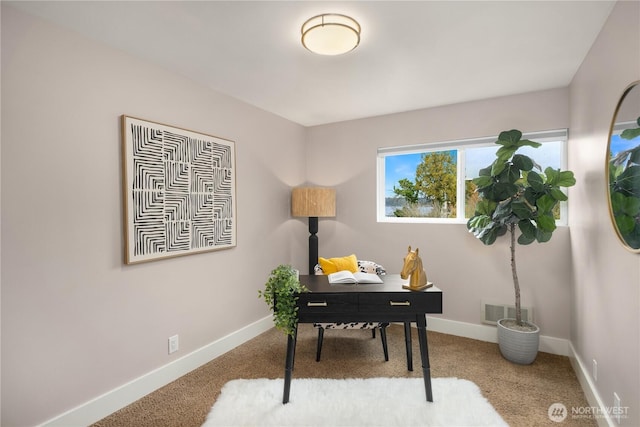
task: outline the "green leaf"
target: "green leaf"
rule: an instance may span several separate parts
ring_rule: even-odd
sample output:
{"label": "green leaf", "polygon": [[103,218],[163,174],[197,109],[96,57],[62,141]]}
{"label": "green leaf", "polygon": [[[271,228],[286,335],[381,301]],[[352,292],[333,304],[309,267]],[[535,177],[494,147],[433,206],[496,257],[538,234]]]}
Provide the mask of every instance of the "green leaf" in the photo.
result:
{"label": "green leaf", "polygon": [[506,233],[506,226],[497,223],[493,221],[485,215],[479,215],[470,219],[467,223],[467,227],[472,234],[486,245],[492,245],[498,237]]}
{"label": "green leaf", "polygon": [[525,220],[521,220],[518,224],[518,226],[522,234],[532,241],[535,240],[537,229],[536,227],[530,220],[526,219]]}
{"label": "green leaf", "polygon": [[535,191],[532,187],[528,187],[525,189],[524,196],[525,199],[530,205],[535,206],[536,202],[539,197],[545,193],[540,193]]}
{"label": "green leaf", "polygon": [[626,196],[619,192],[613,191],[610,196],[611,206],[612,210],[614,214],[622,213],[625,211],[626,203]]}
{"label": "green leaf", "polygon": [[629,158],[630,162],[637,164],[640,164],[640,145],[630,150],[630,154]]}
{"label": "green leaf", "polygon": [[617,177],[624,171],[623,167],[618,165],[618,166],[614,165],[613,161],[612,161],[610,162],[609,163],[609,179],[610,183],[612,183],[617,180]]}
{"label": "green leaf", "polygon": [[513,213],[511,208],[512,204],[511,200],[506,201],[498,204],[491,218],[496,222],[502,224],[506,223],[506,222]]}
{"label": "green leaf", "polygon": [[520,170],[516,167],[510,164],[500,173],[501,174],[497,177],[497,181],[503,183],[510,183],[515,184],[520,178]]}
{"label": "green leaf", "polygon": [[497,233],[497,229],[493,228],[482,234],[478,236],[477,236],[485,245],[489,245],[493,244],[496,240],[498,236]]}
{"label": "green leaf", "polygon": [[502,161],[508,161],[514,154],[517,150],[518,148],[519,147],[510,145],[506,145],[498,149],[496,153],[497,158],[501,160]]}
{"label": "green leaf", "polygon": [[538,229],[536,235],[536,240],[540,243],[544,243],[550,240],[552,236],[552,232],[550,231],[545,231],[539,228]]}
{"label": "green leaf", "polygon": [[501,201],[509,198],[517,194],[518,190],[518,186],[514,184],[510,183],[496,183],[494,186],[494,194],[493,196],[494,200]]}
{"label": "green leaf", "polygon": [[492,165],[479,170],[479,176],[491,176]]}
{"label": "green leaf", "polygon": [[513,212],[518,218],[523,219],[527,219],[531,218],[533,213],[532,211],[527,204],[522,201],[513,201],[511,207]]}
{"label": "green leaf", "polygon": [[610,198],[611,196],[611,207],[614,215],[627,215],[631,217],[637,217],[640,213],[640,199],[636,197],[630,196],[626,196],[618,192],[612,192]]}
{"label": "green leaf", "polygon": [[483,215],[491,216],[496,208],[497,204],[491,200],[483,199],[476,204],[476,215],[480,214]]}
{"label": "green leaf", "polygon": [[560,187],[568,187],[572,186],[576,184],[576,179],[575,181],[574,173],[571,171],[563,171],[559,172],[559,177],[556,185]]}
{"label": "green leaf", "polygon": [[556,228],[555,220],[552,214],[543,214],[535,218],[536,225],[537,223],[538,233],[543,232],[553,232]]}
{"label": "green leaf", "polygon": [[640,166],[636,165],[625,168],[623,173],[618,176],[616,183],[622,189],[626,195],[632,195],[640,198]]}
{"label": "green leaf", "polygon": [[527,176],[527,181],[528,183],[535,191],[540,192],[544,191],[544,183],[543,179],[540,174],[534,171],[530,171]]}
{"label": "green leaf", "polygon": [[627,197],[625,198],[624,209],[624,213],[628,215],[633,217],[637,217],[640,213],[640,199],[636,197]]}
{"label": "green leaf", "polygon": [[551,188],[549,192],[550,196],[554,198],[555,200],[560,201],[566,201],[568,198],[564,192],[563,192],[558,188]]}
{"label": "green leaf", "polygon": [[506,226],[496,226],[483,230],[479,235],[475,235],[486,245],[490,245],[494,243],[499,236],[505,234],[506,230]]}
{"label": "green leaf", "polygon": [[505,161],[501,161],[500,159],[497,159],[493,162],[491,172],[491,176],[497,176],[506,168],[507,164]]}
{"label": "green leaf", "polygon": [[519,142],[523,134],[519,130],[513,129],[509,131],[504,131],[500,133],[498,139],[498,143],[503,142],[514,144]]}
{"label": "green leaf", "polygon": [[559,179],[560,171],[559,169],[554,169],[548,166],[545,170],[546,182],[548,185],[557,186],[557,185]]}
{"label": "green leaf", "polygon": [[512,129],[510,130],[506,130],[502,132],[498,136],[498,141],[501,141],[514,144],[515,143],[519,141],[522,136],[522,132],[516,129]]}
{"label": "green leaf", "polygon": [[530,146],[534,148],[540,147],[543,144],[529,140],[522,140],[518,142],[519,147],[526,146]]}
{"label": "green leaf", "polygon": [[640,227],[635,227],[633,231],[630,233],[624,236],[625,241],[630,248],[636,249],[640,249]]}
{"label": "green leaf", "polygon": [[533,169],[534,164],[533,160],[529,157],[524,155],[518,154],[517,154],[513,156],[512,162],[514,166],[521,170],[525,171],[529,171]]}
{"label": "green leaf", "polygon": [[495,192],[495,185],[489,185],[489,186],[482,188],[477,188],[477,190],[480,195],[482,199],[492,200],[496,200],[495,196],[494,198]]}
{"label": "green leaf", "polygon": [[545,194],[536,201],[536,205],[539,211],[539,213],[543,213],[544,214],[551,212],[551,211],[556,204],[557,202],[554,198],[550,196]]}
{"label": "green leaf", "polygon": [[533,243],[536,239],[536,237],[524,236],[526,235],[522,234],[518,237],[517,242],[522,245],[527,245]]}
{"label": "green leaf", "polygon": [[633,129],[627,129],[623,131],[620,135],[620,137],[626,140],[631,140],[639,136],[640,136],[640,128],[637,128]]}
{"label": "green leaf", "polygon": [[635,221],[633,217],[626,215],[620,215],[615,217],[615,220],[617,227],[621,234],[628,234],[632,232],[635,226]]}
{"label": "green leaf", "polygon": [[469,230],[474,229],[483,229],[487,227],[491,222],[491,217],[483,214],[482,215],[478,215],[471,218],[469,220],[467,223],[467,227]]}
{"label": "green leaf", "polygon": [[473,182],[479,189],[488,187],[494,183],[493,177],[489,176],[480,176],[472,180]]}

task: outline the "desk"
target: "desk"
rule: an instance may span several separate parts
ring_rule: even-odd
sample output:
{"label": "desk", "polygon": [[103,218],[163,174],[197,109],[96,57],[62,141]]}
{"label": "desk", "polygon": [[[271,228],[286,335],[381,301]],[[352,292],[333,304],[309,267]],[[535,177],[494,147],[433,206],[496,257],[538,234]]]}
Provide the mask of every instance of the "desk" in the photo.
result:
{"label": "desk", "polygon": [[[311,292],[299,294],[298,305],[298,323],[345,322],[402,322],[406,325],[414,321],[417,326],[426,395],[426,401],[433,402],[426,330],[426,313],[442,313],[442,291],[435,286],[423,291],[417,292],[403,289],[402,285],[408,283],[397,274],[381,276],[383,284],[329,284],[326,275],[301,275],[300,280]],[[288,335],[283,400],[284,404],[288,403],[289,399],[297,336],[297,328],[292,337]]]}

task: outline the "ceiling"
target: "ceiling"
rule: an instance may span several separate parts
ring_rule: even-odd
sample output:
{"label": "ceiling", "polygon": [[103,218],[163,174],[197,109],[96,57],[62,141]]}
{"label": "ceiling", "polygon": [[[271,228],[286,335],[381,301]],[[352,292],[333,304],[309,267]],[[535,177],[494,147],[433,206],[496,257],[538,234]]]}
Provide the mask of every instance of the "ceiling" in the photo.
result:
{"label": "ceiling", "polygon": [[[608,1],[540,1],[293,1],[156,1],[8,2],[15,7],[41,17],[187,77],[203,85],[305,126],[309,126],[527,92],[568,86],[616,2]],[[311,54],[300,44],[300,27],[305,20],[320,13],[342,13],[354,17],[362,26],[361,43],[356,49],[344,55],[330,57]]]}

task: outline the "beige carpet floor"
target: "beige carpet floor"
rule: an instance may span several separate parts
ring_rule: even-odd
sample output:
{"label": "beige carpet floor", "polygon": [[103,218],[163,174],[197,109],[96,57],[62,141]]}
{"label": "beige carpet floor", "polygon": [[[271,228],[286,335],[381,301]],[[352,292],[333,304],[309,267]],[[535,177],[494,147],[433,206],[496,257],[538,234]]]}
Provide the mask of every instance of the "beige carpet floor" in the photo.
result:
{"label": "beige carpet floor", "polygon": [[[454,377],[467,379],[474,382],[507,423],[514,427],[527,426],[596,426],[595,419],[572,419],[571,408],[589,406],[567,357],[540,353],[533,364],[525,366],[513,364],[503,359],[496,344],[432,332],[428,332],[429,353],[432,377]],[[225,383],[233,379],[246,378],[283,378],[286,347],[286,335],[272,329],[96,423],[93,427],[195,427],[201,425]],[[344,331],[326,330],[321,361],[315,362],[317,332],[311,325],[303,324],[299,329],[294,378],[420,377],[422,373],[416,329],[412,335],[414,372],[407,372],[403,326],[393,325],[387,329],[390,361],[385,362],[379,337],[372,340],[370,331],[352,330]],[[569,416],[560,424],[550,421],[547,408],[554,403],[562,403],[568,408]],[[380,400],[376,404],[384,405],[384,390],[380,390]]]}

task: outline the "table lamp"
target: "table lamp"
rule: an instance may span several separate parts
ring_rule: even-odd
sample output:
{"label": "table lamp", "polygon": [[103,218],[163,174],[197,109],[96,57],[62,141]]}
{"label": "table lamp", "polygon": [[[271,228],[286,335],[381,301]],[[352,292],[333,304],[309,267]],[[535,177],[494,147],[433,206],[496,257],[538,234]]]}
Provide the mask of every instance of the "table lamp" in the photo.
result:
{"label": "table lamp", "polygon": [[308,217],[309,225],[309,274],[314,274],[314,268],[318,261],[318,238],[316,234],[318,231],[318,217],[335,217],[336,213],[336,194],[334,189],[317,187],[298,187],[292,189],[291,204],[291,214],[295,217]]}

